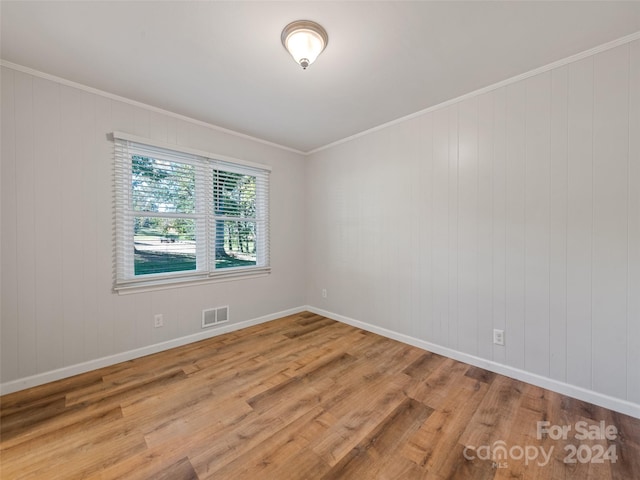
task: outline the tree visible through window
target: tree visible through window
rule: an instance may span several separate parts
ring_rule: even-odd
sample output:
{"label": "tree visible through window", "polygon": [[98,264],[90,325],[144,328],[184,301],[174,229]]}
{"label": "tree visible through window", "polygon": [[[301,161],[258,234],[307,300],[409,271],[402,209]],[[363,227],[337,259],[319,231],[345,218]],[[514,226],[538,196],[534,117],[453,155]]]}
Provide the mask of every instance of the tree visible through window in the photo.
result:
{"label": "tree visible through window", "polygon": [[134,270],[136,275],[196,270],[196,244],[195,227],[197,218],[195,214],[195,169],[193,165],[167,161],[136,155],[132,155],[132,174],[133,210],[139,214],[134,217]]}
{"label": "tree visible through window", "polygon": [[117,285],[133,281],[169,276],[214,275],[224,272],[268,268],[268,171],[249,166],[216,160],[116,138],[116,169]]}
{"label": "tree visible through window", "polygon": [[216,237],[215,250],[216,268],[222,268],[233,266],[256,265],[256,180],[254,176],[215,170],[214,175],[214,190],[213,194],[215,210]]}

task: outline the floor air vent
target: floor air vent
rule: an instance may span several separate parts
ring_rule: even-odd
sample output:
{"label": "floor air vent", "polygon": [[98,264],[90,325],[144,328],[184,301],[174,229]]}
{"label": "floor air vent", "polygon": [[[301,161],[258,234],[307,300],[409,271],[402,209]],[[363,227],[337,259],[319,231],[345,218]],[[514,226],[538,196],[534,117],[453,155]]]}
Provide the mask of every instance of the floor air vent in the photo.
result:
{"label": "floor air vent", "polygon": [[203,310],[202,313],[202,328],[205,328],[227,322],[229,318],[228,312],[229,308],[228,306],[224,306],[215,308]]}

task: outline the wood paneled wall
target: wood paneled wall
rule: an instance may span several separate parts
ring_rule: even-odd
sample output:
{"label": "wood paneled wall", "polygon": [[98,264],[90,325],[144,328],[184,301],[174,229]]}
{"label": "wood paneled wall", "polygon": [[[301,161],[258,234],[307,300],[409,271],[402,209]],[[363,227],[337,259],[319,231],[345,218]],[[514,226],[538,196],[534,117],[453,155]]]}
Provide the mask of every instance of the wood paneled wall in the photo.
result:
{"label": "wood paneled wall", "polygon": [[[310,305],[467,354],[623,400],[640,403],[640,163],[640,41],[636,40],[370,133],[313,154],[308,172],[310,265],[308,295]],[[505,329],[506,346],[492,344],[492,329]]]}
{"label": "wood paneled wall", "polygon": [[[305,170],[304,156],[153,110],[9,68],[2,67],[2,232],[1,379],[4,383],[187,336],[201,332],[201,309],[230,305],[231,324],[305,305],[304,229],[290,227],[304,223],[303,203]],[[114,129],[165,142],[271,165],[272,274],[268,277],[120,296],[112,293],[113,271],[113,145],[106,136]],[[153,314],[163,313],[165,326],[156,330],[153,326]]]}

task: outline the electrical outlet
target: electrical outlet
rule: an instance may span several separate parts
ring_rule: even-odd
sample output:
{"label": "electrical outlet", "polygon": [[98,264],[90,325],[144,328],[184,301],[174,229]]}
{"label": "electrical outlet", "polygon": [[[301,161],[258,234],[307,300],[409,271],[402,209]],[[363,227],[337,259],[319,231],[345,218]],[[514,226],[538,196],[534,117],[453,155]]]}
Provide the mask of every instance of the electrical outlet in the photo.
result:
{"label": "electrical outlet", "polygon": [[323,298],[327,298],[327,291],[326,289],[322,289],[322,296]]}
{"label": "electrical outlet", "polygon": [[154,316],[154,327],[156,328],[163,327],[164,323],[163,322],[163,315],[161,314],[157,314],[155,315]]}
{"label": "electrical outlet", "polygon": [[493,343],[497,345],[504,345],[505,343],[505,335],[504,330],[497,329],[493,329]]}

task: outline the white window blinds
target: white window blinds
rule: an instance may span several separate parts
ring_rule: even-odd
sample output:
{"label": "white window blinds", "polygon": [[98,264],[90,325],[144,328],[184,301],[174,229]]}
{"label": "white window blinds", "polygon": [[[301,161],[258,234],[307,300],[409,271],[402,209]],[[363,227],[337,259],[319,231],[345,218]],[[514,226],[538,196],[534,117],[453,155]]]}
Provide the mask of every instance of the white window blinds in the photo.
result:
{"label": "white window blinds", "polygon": [[246,162],[215,159],[204,152],[181,151],[139,141],[136,137],[115,132],[114,137],[115,149],[116,289],[134,285],[162,282],[185,281],[214,277],[236,276],[269,271],[269,170]]}

